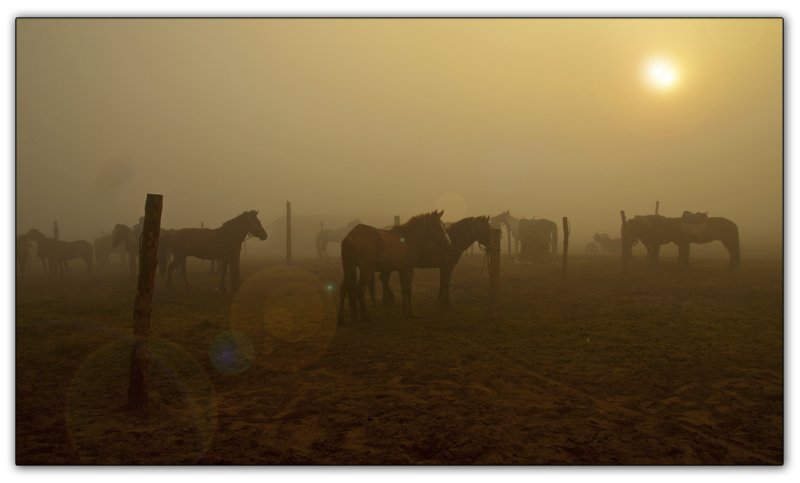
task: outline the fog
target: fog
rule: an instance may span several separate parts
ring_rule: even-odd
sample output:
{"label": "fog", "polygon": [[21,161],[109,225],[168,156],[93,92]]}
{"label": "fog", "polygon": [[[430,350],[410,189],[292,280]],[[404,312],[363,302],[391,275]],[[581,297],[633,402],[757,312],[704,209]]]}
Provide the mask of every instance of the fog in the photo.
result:
{"label": "fog", "polygon": [[[121,223],[135,224],[143,212],[147,192],[164,195],[162,227],[216,227],[246,210],[256,209],[270,236],[267,242],[247,241],[250,250],[282,249],[287,200],[292,204],[295,256],[313,255],[313,230],[343,226],[355,218],[378,227],[438,208],[445,210],[444,221],[507,211],[517,217],[569,220],[571,250],[581,251],[595,232],[619,237],[620,209],[628,216],[651,214],[659,201],[659,214],[678,217],[685,210],[729,218],[739,225],[742,258],[781,258],[783,246],[783,20],[776,19],[19,19],[16,23],[16,232],[51,231],[56,220],[63,240],[91,240]],[[693,256],[728,256],[720,242],[692,248]]]}

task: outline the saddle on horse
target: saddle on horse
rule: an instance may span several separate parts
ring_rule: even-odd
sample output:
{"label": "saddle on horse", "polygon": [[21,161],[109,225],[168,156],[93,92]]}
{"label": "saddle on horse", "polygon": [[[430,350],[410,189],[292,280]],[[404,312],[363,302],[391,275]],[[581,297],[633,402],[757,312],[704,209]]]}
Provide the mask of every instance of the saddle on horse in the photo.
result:
{"label": "saddle on horse", "polygon": [[683,235],[690,237],[701,237],[706,230],[708,217],[707,213],[700,213],[702,212],[692,213],[685,210],[681,218],[681,227]]}

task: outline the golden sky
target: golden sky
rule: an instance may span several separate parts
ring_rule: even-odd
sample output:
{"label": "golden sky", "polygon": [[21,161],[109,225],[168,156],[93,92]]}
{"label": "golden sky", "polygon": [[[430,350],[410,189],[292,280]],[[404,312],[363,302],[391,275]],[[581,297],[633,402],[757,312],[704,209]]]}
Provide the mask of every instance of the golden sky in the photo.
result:
{"label": "golden sky", "polygon": [[146,192],[164,194],[164,227],[215,226],[245,210],[258,209],[265,224],[284,213],[287,199],[297,214],[364,216],[371,214],[408,216],[445,206],[445,220],[511,210],[512,215],[572,221],[573,234],[589,239],[594,232],[618,233],[620,209],[631,215],[652,213],[658,199],[661,214],[678,217],[685,209],[730,218],[740,226],[743,258],[764,255],[746,252],[747,242],[782,246],[783,160],[783,19],[17,19],[16,24],[16,130],[17,232],[49,226],[57,219],[68,239],[92,239],[120,222],[134,223],[143,211]]}

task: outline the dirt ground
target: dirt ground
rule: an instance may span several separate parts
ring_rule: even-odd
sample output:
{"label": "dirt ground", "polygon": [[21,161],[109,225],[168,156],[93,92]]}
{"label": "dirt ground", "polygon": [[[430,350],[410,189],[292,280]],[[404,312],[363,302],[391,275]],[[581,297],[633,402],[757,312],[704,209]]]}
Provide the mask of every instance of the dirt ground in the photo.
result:
{"label": "dirt ground", "polygon": [[198,260],[189,266],[190,292],[178,280],[172,293],[157,275],[150,331],[149,408],[139,412],[125,409],[129,376],[135,281],[118,264],[89,276],[78,262],[72,262],[70,279],[46,279],[40,266],[16,284],[16,462],[23,465],[78,464],[224,464],[247,465],[301,464],[702,465],[778,465],[784,462],[783,261],[745,260],[737,273],[724,270],[726,259],[694,259],[690,271],[674,268],[675,259],[665,258],[659,271],[650,271],[641,257],[623,274],[618,256],[570,255],[567,278],[561,275],[561,262],[540,266],[514,264],[507,255],[502,259],[499,318],[488,320],[488,268],[477,253],[455,267],[451,292],[454,311],[437,306],[438,270],[416,270],[413,300],[419,320],[401,316],[398,275],[391,279],[398,303],[390,309],[368,303],[373,323],[353,323],[347,307],[346,326],[335,326],[342,270],[338,258],[324,261],[302,259],[287,268],[281,260],[244,261],[242,268],[244,284],[237,294],[215,291],[218,282]]}

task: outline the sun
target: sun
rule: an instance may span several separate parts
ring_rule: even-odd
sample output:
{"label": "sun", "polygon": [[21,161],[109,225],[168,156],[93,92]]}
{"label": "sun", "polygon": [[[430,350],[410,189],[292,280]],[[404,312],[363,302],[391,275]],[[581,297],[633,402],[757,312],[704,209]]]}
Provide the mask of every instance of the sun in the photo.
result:
{"label": "sun", "polygon": [[653,58],[645,62],[644,71],[644,78],[648,86],[652,89],[660,92],[669,91],[675,88],[679,82],[679,74],[677,68],[674,63],[666,59],[660,58]]}

